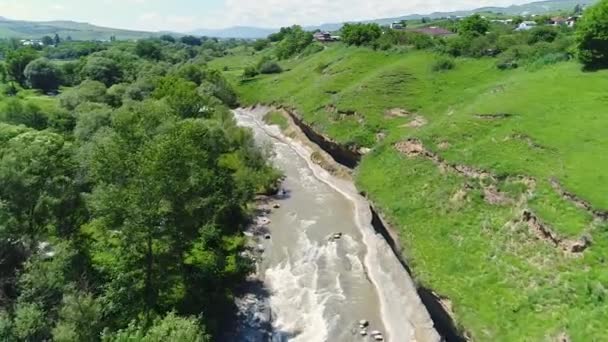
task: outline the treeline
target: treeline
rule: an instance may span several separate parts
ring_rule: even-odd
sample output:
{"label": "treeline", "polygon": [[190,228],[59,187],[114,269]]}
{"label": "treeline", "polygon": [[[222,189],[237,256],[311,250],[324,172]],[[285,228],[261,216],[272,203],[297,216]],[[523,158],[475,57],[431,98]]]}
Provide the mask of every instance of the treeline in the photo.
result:
{"label": "treeline", "polygon": [[[458,57],[481,58],[485,57],[496,58],[496,65],[500,70],[517,68],[521,66],[537,67],[577,58],[586,69],[608,68],[608,0],[603,0],[585,11],[573,28],[563,25],[554,26],[545,24],[551,19],[547,16],[536,17],[537,26],[529,30],[515,30],[516,26],[525,19],[516,16],[511,24],[491,21],[477,14],[460,20],[442,19],[436,20],[424,19],[421,26],[409,29],[406,21],[401,22],[396,29],[385,27],[372,23],[345,24],[339,32],[340,39],[344,44],[354,46],[363,46],[385,51],[390,50],[400,51],[412,49],[433,51],[446,56],[433,69],[442,70],[451,68],[455,65],[452,58]],[[262,51],[272,46],[272,55],[278,60],[299,56],[304,56],[323,50],[323,45],[314,43],[312,33],[306,32],[299,26],[283,28],[266,39],[255,42],[253,46],[256,51]],[[256,66],[249,66],[243,76],[249,78],[261,73],[261,62]],[[582,9],[577,5],[573,13],[581,16]],[[432,30],[441,30],[440,34],[433,34]]]}
{"label": "treeline", "polygon": [[[180,42],[146,40],[135,43],[112,43],[73,62],[55,63],[26,48],[7,51],[6,78],[17,85],[14,96],[3,98],[0,107],[0,193],[0,341],[204,341],[221,338],[221,330],[232,321],[234,292],[253,266],[244,255],[245,241],[242,230],[248,219],[248,205],[256,194],[270,191],[280,174],[267,163],[266,153],[257,148],[250,133],[236,126],[228,107],[236,105],[236,94],[219,72],[207,68],[204,53]],[[45,98],[52,106],[35,104],[20,87],[33,87],[44,91],[57,90],[59,86],[66,86],[56,98]]]}

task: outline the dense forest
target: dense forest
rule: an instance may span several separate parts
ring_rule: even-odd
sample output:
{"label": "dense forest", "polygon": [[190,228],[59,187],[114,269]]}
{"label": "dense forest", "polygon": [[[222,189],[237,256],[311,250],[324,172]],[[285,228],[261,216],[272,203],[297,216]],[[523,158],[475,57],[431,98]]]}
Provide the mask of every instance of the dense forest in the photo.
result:
{"label": "dense forest", "polygon": [[267,163],[267,153],[257,148],[249,132],[236,126],[229,108],[236,105],[236,94],[220,73],[205,66],[208,59],[221,55],[234,43],[183,36],[180,40],[166,35],[160,39],[104,43],[49,40],[46,48],[23,47],[15,40],[2,42],[0,129],[0,341],[45,341],[206,341],[215,336],[232,321],[234,292],[253,265],[243,254],[245,243],[242,230],[248,219],[254,195],[271,190],[280,174]]}

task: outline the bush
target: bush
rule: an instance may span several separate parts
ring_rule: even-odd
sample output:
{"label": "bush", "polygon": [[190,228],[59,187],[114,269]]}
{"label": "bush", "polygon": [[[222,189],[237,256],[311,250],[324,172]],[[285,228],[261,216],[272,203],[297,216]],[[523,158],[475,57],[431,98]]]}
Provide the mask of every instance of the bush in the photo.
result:
{"label": "bush", "polygon": [[479,14],[475,14],[462,20],[459,25],[458,31],[460,35],[467,36],[474,36],[485,35],[489,29],[490,25],[489,21],[483,18]]}
{"label": "bush", "polygon": [[451,59],[445,58],[441,58],[432,65],[432,70],[436,72],[440,71],[444,71],[451,70],[455,68],[455,64],[453,60]]}
{"label": "bush", "polygon": [[510,60],[501,60],[497,62],[496,65],[499,70],[505,70],[514,69],[518,68],[518,64],[516,61]]}
{"label": "bush", "polygon": [[534,29],[530,31],[530,34],[528,38],[528,44],[532,45],[541,42],[553,42],[557,38],[558,34],[557,30],[552,27],[542,26]]}
{"label": "bush", "polygon": [[271,61],[269,61],[264,63],[260,66],[259,71],[262,74],[273,74],[280,73],[283,71],[279,64],[275,62]]}
{"label": "bush", "polygon": [[301,52],[313,42],[313,35],[309,32],[304,31],[300,26],[293,26],[289,32],[285,36],[281,42],[277,43],[276,54],[279,59],[286,59],[295,55]]}
{"label": "bush", "polygon": [[261,51],[270,46],[270,41],[267,39],[259,39],[254,42],[253,45],[254,50],[259,51]]}
{"label": "bush", "polygon": [[252,78],[258,75],[259,75],[258,69],[256,67],[252,66],[247,66],[244,70],[243,74],[243,78]]}
{"label": "bush", "polygon": [[586,11],[582,19],[578,24],[577,29],[577,40],[578,58],[583,63],[585,68],[592,69],[604,68],[608,67],[608,0],[603,0]]}

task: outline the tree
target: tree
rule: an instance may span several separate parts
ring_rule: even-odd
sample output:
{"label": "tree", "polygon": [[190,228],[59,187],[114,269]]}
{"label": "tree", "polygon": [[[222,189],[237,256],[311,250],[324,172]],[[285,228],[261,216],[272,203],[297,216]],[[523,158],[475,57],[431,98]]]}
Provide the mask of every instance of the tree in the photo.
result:
{"label": "tree", "polygon": [[53,133],[32,131],[23,133],[9,140],[0,155],[0,201],[3,205],[0,209],[0,214],[8,218],[4,223],[5,231],[16,240],[23,240],[30,251],[35,249],[41,237],[48,235],[50,229],[59,228],[64,219],[58,211],[66,202],[70,187],[72,183],[70,176],[72,169],[70,151],[63,138],[59,135]]}
{"label": "tree", "polygon": [[171,35],[167,34],[163,34],[165,35],[161,35],[159,38],[161,41],[165,41],[171,43],[175,43],[176,41],[175,37]]}
{"label": "tree", "polygon": [[253,44],[253,46],[254,50],[259,51],[261,51],[268,47],[270,45],[270,41],[266,39],[257,39]]}
{"label": "tree", "polygon": [[14,81],[18,83],[24,87],[26,79],[24,73],[24,71],[28,64],[38,58],[38,53],[34,50],[30,48],[21,48],[16,50],[10,51],[7,55],[6,59],[6,63],[7,73],[11,81]]}
{"label": "tree", "polygon": [[360,46],[365,45],[369,45],[376,41],[382,34],[382,30],[378,24],[371,23],[367,24],[358,23],[356,24],[345,24],[342,29],[342,39],[346,44],[351,45]]}
{"label": "tree", "polygon": [[194,46],[199,46],[202,44],[202,40],[200,38],[190,35],[186,35],[188,36],[183,36],[180,40],[182,43],[187,45]]}
{"label": "tree", "polygon": [[211,341],[209,337],[204,331],[199,321],[194,318],[185,318],[177,316],[175,313],[170,313],[162,319],[156,319],[151,327],[147,328],[135,322],[131,323],[128,328],[117,332],[113,334],[109,333],[105,333],[102,337],[102,342],[129,342],[133,341],[148,342],[174,341],[187,342],[206,342]]}
{"label": "tree", "polygon": [[121,69],[117,61],[106,57],[100,57],[96,56],[94,57],[89,57],[82,71],[83,76],[86,78],[104,83],[108,87],[121,81],[122,75]]}
{"label": "tree", "polygon": [[474,14],[462,20],[459,25],[458,31],[460,35],[467,36],[476,36],[485,35],[488,31],[490,27],[489,21],[483,18],[478,14]]}
{"label": "tree", "polygon": [[51,37],[47,35],[42,38],[42,43],[46,46],[54,45],[54,39]]}
{"label": "tree", "polygon": [[28,64],[24,71],[24,75],[29,86],[35,89],[38,89],[46,93],[56,91],[60,86],[62,77],[60,69],[46,58],[41,58],[33,61]]}
{"label": "tree", "polygon": [[60,105],[69,110],[73,110],[83,103],[87,102],[104,103],[108,102],[107,95],[107,88],[103,83],[96,81],[86,80],[78,86],[64,92],[60,97]]}
{"label": "tree", "polygon": [[160,60],[162,56],[162,50],[160,46],[157,42],[147,39],[149,40],[139,40],[136,45],[135,52],[139,57],[154,60]]}
{"label": "tree", "polygon": [[38,130],[46,129],[48,125],[48,118],[46,114],[42,112],[41,108],[34,103],[28,102],[24,105],[22,101],[18,99],[9,99],[2,113],[3,120],[14,125],[23,125]]}
{"label": "tree", "polygon": [[201,110],[205,104],[204,99],[197,93],[197,86],[195,83],[187,81],[182,78],[176,77],[166,77],[160,80],[154,93],[154,97],[158,99],[165,99],[170,107],[174,110],[176,114],[184,118],[197,117],[201,116]]}
{"label": "tree", "polygon": [[61,43],[61,39],[58,34],[55,34],[54,39],[54,45],[56,46],[60,44]]}
{"label": "tree", "polygon": [[608,67],[608,0],[603,0],[585,11],[585,14],[577,24],[576,37],[577,43],[578,57],[586,69],[598,69]]}
{"label": "tree", "polygon": [[304,49],[312,43],[313,39],[312,33],[304,31],[301,27],[296,25],[291,27],[287,32],[282,41],[277,44],[276,52],[278,59],[285,59],[303,51]]}

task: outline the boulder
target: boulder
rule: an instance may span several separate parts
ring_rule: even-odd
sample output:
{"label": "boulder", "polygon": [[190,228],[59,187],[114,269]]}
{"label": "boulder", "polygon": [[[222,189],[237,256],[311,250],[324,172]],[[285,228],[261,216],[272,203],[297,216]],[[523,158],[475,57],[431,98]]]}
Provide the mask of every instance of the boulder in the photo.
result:
{"label": "boulder", "polygon": [[367,327],[369,324],[369,322],[367,320],[363,319],[359,321],[359,325],[363,327]]}

